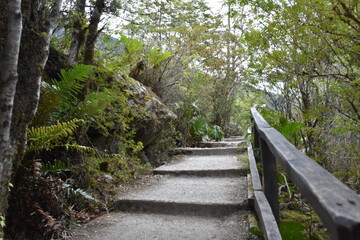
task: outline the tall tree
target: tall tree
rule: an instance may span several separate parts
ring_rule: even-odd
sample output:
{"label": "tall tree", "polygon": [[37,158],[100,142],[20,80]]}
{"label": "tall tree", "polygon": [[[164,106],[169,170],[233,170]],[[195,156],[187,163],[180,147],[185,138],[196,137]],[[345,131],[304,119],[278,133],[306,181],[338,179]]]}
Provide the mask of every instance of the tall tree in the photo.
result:
{"label": "tall tree", "polygon": [[[11,136],[14,146],[17,146],[14,165],[15,170],[22,160],[25,150],[26,144],[27,128],[36,113],[40,96],[40,89],[44,68],[48,58],[51,37],[56,26],[60,11],[62,0],[56,0],[49,2],[45,0],[38,1],[26,0],[22,0],[22,10],[24,18],[24,26],[21,41],[21,46],[19,58],[19,81],[16,88],[16,93],[14,105],[13,120],[11,131]],[[28,66],[30,62],[32,67]]]}
{"label": "tall tree", "polygon": [[[16,92],[16,85],[18,81],[18,64],[22,26],[21,0],[10,0],[8,1],[2,1],[1,4],[2,15],[6,15],[7,29],[5,37],[5,42],[2,43],[2,48],[0,66],[1,71],[0,78],[0,107],[1,111],[0,118],[0,196],[0,216],[4,217],[7,209],[7,198],[10,185],[10,181],[13,159],[14,146],[12,144],[10,134],[12,123],[12,115],[14,104],[14,100]],[[0,237],[2,237],[2,229],[0,229]]]}
{"label": "tall tree", "polygon": [[25,151],[27,127],[36,112],[38,101],[42,74],[49,52],[50,39],[57,22],[57,18],[60,10],[61,0],[51,1],[11,0],[6,2],[6,9],[3,4],[1,7],[2,13],[7,16],[7,23],[6,41],[2,44],[3,48],[1,66],[1,75],[0,104],[2,111],[0,118],[0,165],[1,169],[0,178],[0,191],[1,195],[0,204],[0,215],[5,216],[7,205],[7,200],[11,174],[15,171],[22,159]]}

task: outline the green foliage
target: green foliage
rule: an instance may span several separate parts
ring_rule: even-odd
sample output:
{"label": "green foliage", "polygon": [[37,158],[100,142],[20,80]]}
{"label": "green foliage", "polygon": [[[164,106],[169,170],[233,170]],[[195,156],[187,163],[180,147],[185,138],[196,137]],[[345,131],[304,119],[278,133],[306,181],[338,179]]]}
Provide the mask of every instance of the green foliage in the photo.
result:
{"label": "green foliage", "polygon": [[218,141],[220,141],[224,139],[224,135],[225,135],[220,126],[214,125],[210,128],[209,125],[203,117],[199,116],[192,118],[192,124],[190,129],[190,133],[194,136],[202,137],[201,138],[201,140],[205,141],[211,139]]}
{"label": "green foliage", "polygon": [[54,162],[48,162],[42,165],[41,171],[45,173],[45,174],[50,173],[50,174],[59,172],[63,171],[70,170],[71,166],[69,161],[68,160],[65,164],[63,161],[58,160],[54,160]]}
{"label": "green foliage", "polygon": [[176,102],[175,105],[175,109],[178,113],[179,117],[184,120],[189,122],[198,114],[200,110],[198,105],[198,101],[194,101],[189,104],[187,104],[184,102]]}
{"label": "green foliage", "polygon": [[83,120],[74,119],[65,123],[58,122],[55,124],[50,126],[32,127],[28,130],[28,145],[27,152],[38,152],[44,150],[49,150],[53,148],[62,146],[67,149],[71,148],[81,152],[93,152],[93,149],[88,147],[82,146],[75,144],[62,144],[61,141],[63,139],[73,135],[75,131],[79,124],[83,123]]}
{"label": "green foliage", "polygon": [[209,132],[209,136],[210,138],[215,140],[218,141],[222,141],[224,138],[224,133],[220,127],[216,125],[214,125],[210,130]]}
{"label": "green foliage", "polygon": [[[358,151],[359,147],[359,132],[354,129],[359,129],[359,97],[360,89],[358,83],[360,76],[358,56],[359,41],[358,37],[359,18],[357,14],[359,5],[356,1],[309,1],[301,0],[289,2],[282,1],[278,2],[263,0],[245,0],[239,2],[246,7],[249,14],[245,36],[249,57],[249,78],[253,85],[263,89],[272,96],[269,100],[272,105],[283,112],[289,122],[276,118],[272,125],[291,141],[297,145],[300,141],[301,132],[301,148],[310,156],[332,172],[349,173],[353,167],[359,165]],[[355,190],[359,191],[359,184],[352,184],[348,180],[353,178],[349,175],[339,177]]]}
{"label": "green foliage", "polygon": [[112,184],[118,183],[122,183],[130,181],[136,179],[150,164],[142,164],[139,158],[135,156],[127,155],[123,154],[114,154],[110,155],[104,154],[100,157],[92,157],[87,159],[87,172],[89,176],[90,186],[95,189],[99,187],[104,188],[104,190],[111,188],[111,183],[106,186],[101,185],[98,180],[103,172],[110,174],[114,177],[116,181]]}
{"label": "green foliage", "polygon": [[139,51],[143,49],[143,43],[140,41],[136,39],[129,38],[122,34],[120,42],[122,42],[125,46],[127,53],[131,55],[134,54]]}
{"label": "green foliage", "polygon": [[80,102],[77,107],[77,111],[76,113],[79,118],[86,120],[90,122],[98,122],[103,116],[104,118],[104,111],[111,108],[111,104],[116,100],[116,97],[111,94],[104,92],[92,92],[88,94],[85,97],[84,101]]}
{"label": "green foliage", "polygon": [[[317,240],[324,239],[328,239],[329,237],[328,233],[321,222],[319,218],[313,211],[309,211],[305,212],[300,209],[300,206],[304,206],[304,204],[299,204],[299,207],[293,206],[292,208],[295,210],[286,210],[282,215],[283,222],[291,222],[291,224],[286,223],[283,230],[281,230],[281,223],[280,225],[281,235],[288,236],[296,233],[291,233],[292,229],[296,230],[296,232],[302,232],[298,235],[302,238],[299,239],[313,239]],[[286,239],[288,238],[283,238]]]}
{"label": "green foliage", "polygon": [[69,199],[73,199],[73,204],[74,204],[80,209],[82,209],[86,207],[89,203],[90,202],[100,205],[107,211],[108,211],[107,206],[103,203],[85,191],[79,188],[75,189],[70,184],[64,183],[63,182],[62,187],[63,191],[65,191],[67,196]]}
{"label": "green foliage", "polygon": [[295,134],[302,130],[306,127],[303,123],[295,122],[289,122],[285,117],[281,116],[277,125],[274,125],[274,128],[278,130],[281,133],[289,140],[293,142],[294,142],[294,138],[298,138],[296,139],[299,140],[299,136],[298,135],[296,136]]}
{"label": "green foliage", "polygon": [[51,84],[44,83],[41,92],[41,96],[37,113],[33,122],[33,126],[39,126],[49,124],[55,124],[57,120],[64,121],[68,121],[75,118],[74,113],[76,110],[76,106],[79,101],[78,96],[81,92],[83,88],[83,84],[92,72],[92,66],[78,64],[73,66],[73,70],[62,70],[58,76],[59,80],[53,79],[51,80]]}
{"label": "green foliage", "polygon": [[231,121],[242,128],[244,132],[250,127],[252,127],[251,116],[249,109],[255,105],[256,104],[260,105],[265,104],[264,93],[250,86],[242,86],[244,87],[238,89],[237,94],[237,96],[234,104],[232,108],[232,112]]}
{"label": "green foliage", "polygon": [[264,233],[262,231],[255,227],[251,227],[253,228],[249,228],[249,233],[250,233],[256,236],[258,240],[264,239]]}
{"label": "green foliage", "polygon": [[57,94],[60,98],[60,106],[64,105],[65,108],[70,106],[74,104],[78,99],[78,95],[81,91],[83,86],[80,84],[87,80],[92,71],[92,66],[79,64],[74,65],[72,70],[64,70],[63,68],[58,76],[60,80],[52,79],[51,84],[46,88],[50,89]]}
{"label": "green foliage", "polygon": [[289,180],[285,176],[282,172],[281,168],[277,169],[281,174],[278,175],[278,179],[280,195],[280,208],[285,210],[280,212],[281,218],[280,229],[283,239],[298,239],[297,236],[300,239],[315,239],[313,240],[327,239],[329,238],[323,225],[320,219],[312,209],[308,202],[303,199],[296,186]]}
{"label": "green foliage", "polygon": [[151,49],[149,53],[148,59],[151,66],[154,66],[165,60],[169,58],[174,55],[172,53],[168,52],[163,53],[161,50],[161,49],[155,47]]}
{"label": "green foliage", "polygon": [[194,135],[203,136],[207,135],[208,131],[208,125],[203,117],[199,116],[193,119],[193,123],[190,130],[190,133]]}
{"label": "green foliage", "polygon": [[4,216],[0,216],[0,227],[3,228],[6,226],[5,217]]}
{"label": "green foliage", "polygon": [[280,230],[282,238],[288,240],[307,240],[308,238],[303,233],[303,232],[305,228],[302,224],[298,222],[285,221],[280,223]]}
{"label": "green foliage", "polygon": [[300,135],[298,134],[300,131],[305,129],[306,127],[303,123],[295,122],[290,122],[279,112],[274,110],[268,109],[260,109],[260,111],[263,117],[267,120],[269,124],[281,133],[285,137],[291,142],[294,144],[298,144],[300,140]]}

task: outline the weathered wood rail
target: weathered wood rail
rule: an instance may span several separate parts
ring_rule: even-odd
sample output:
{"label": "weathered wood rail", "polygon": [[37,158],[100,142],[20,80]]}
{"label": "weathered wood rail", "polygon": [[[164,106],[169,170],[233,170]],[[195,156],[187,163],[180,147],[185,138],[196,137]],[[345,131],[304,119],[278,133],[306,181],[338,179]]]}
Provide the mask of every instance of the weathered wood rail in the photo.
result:
{"label": "weathered wood rail", "polygon": [[[255,108],[251,108],[252,117],[254,122],[253,135],[254,133],[254,147],[255,151],[260,151],[260,158],[254,157],[251,147],[249,149],[250,168],[252,176],[252,182],[254,190],[255,202],[255,209],[260,221],[266,239],[281,239],[277,225],[279,222],[279,209],[276,162],[279,162],[286,174],[299,189],[303,196],[307,199],[323,222],[330,234],[332,239],[343,240],[360,240],[360,197],[354,192],[321,166],[287,141],[285,137],[268,124]],[[260,179],[255,161],[261,162],[263,170],[263,181]],[[260,182],[263,182],[263,188]]]}

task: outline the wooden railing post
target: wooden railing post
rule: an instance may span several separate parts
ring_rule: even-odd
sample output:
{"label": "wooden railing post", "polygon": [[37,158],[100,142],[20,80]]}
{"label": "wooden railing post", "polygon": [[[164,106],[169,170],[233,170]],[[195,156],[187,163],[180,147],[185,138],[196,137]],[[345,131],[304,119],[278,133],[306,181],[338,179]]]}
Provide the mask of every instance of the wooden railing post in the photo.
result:
{"label": "wooden railing post", "polygon": [[255,122],[253,127],[254,139],[254,146],[255,154],[254,156],[257,163],[261,161],[261,159],[259,155],[260,145],[260,140],[258,131],[256,127]]}
{"label": "wooden railing post", "polygon": [[279,224],[280,220],[279,215],[279,204],[278,197],[277,176],[276,159],[270,150],[266,142],[261,138],[260,139],[260,143],[261,159],[263,170],[263,179],[264,193],[271,207],[274,216],[278,224]]}

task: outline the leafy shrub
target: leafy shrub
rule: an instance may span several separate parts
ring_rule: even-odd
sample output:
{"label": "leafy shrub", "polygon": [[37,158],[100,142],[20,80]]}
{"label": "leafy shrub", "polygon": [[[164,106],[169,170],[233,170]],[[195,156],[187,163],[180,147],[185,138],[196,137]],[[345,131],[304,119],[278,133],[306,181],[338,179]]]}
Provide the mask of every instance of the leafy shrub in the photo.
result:
{"label": "leafy shrub", "polygon": [[299,133],[300,131],[305,129],[306,127],[303,123],[297,122],[291,122],[279,112],[271,109],[260,109],[261,114],[268,122],[271,126],[277,130],[285,137],[291,142],[296,145],[298,145],[301,139],[301,137]]}
{"label": "leafy shrub", "polygon": [[199,116],[193,119],[193,121],[192,125],[190,129],[190,133],[193,135],[202,136],[200,137],[207,136],[208,130],[209,129],[208,125],[203,117]]}
{"label": "leafy shrub", "polygon": [[220,127],[216,125],[215,125],[210,129],[209,133],[209,137],[214,140],[218,141],[222,141],[224,138],[224,133]]}
{"label": "leafy shrub", "polygon": [[200,137],[201,140],[204,141],[211,139],[218,141],[220,141],[224,139],[224,133],[220,127],[216,125],[210,127],[203,117],[199,116],[193,118],[192,125],[190,129],[190,133],[194,136]]}

